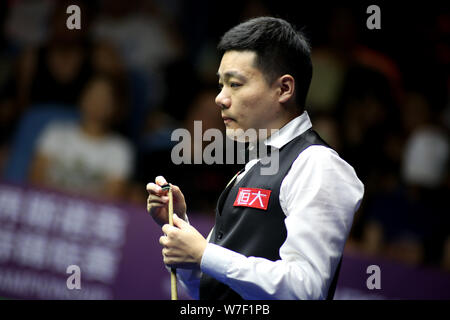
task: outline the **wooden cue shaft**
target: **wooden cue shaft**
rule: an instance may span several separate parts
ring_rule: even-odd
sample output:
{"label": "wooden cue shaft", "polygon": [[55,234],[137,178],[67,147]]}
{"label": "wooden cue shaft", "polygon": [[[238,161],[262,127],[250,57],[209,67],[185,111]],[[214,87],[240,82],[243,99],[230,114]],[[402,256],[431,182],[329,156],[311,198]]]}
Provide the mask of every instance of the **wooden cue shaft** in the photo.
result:
{"label": "wooden cue shaft", "polygon": [[[171,300],[178,300],[177,289],[177,283],[176,270],[175,268],[171,268]],[[169,223],[172,227],[173,225],[173,196],[171,187],[170,186],[168,193],[169,198],[168,211],[168,215]]]}

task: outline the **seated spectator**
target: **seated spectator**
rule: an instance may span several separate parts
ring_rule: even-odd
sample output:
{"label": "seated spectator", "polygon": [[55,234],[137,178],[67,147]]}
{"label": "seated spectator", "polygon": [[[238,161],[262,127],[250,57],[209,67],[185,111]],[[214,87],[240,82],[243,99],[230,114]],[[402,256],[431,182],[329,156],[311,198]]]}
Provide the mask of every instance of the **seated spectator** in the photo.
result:
{"label": "seated spectator", "polygon": [[[58,103],[62,105],[71,106],[75,105],[77,100],[84,85],[96,72],[104,72],[122,74],[125,70],[118,55],[110,45],[104,42],[92,42],[89,36],[91,14],[90,7],[83,2],[75,1],[58,1],[51,13],[49,21],[49,32],[47,41],[43,45],[24,48],[17,62],[17,69],[10,81],[15,82],[16,107],[23,109],[39,103]],[[82,29],[69,30],[66,25],[67,16],[66,9],[71,4],[78,4],[83,12]]]}
{"label": "seated spectator", "polygon": [[376,194],[368,208],[368,221],[365,227],[363,239],[366,251],[414,264],[442,265],[446,267],[448,256],[446,237],[448,238],[448,215],[445,209],[448,195],[447,185],[449,152],[448,140],[445,133],[435,126],[429,125],[424,127],[416,129],[407,141],[403,155],[402,170],[402,184],[393,191]]}
{"label": "seated spectator", "polygon": [[138,70],[151,84],[152,102],[159,103],[164,95],[164,67],[181,56],[182,52],[182,39],[174,25],[173,18],[162,10],[159,1],[135,1],[109,0],[99,2],[100,8],[99,16],[93,22],[91,35],[95,41],[110,43],[116,49],[128,70]]}
{"label": "seated spectator", "polygon": [[45,130],[39,139],[35,156],[32,165],[30,179],[32,183],[60,189],[74,193],[106,198],[123,199],[125,195],[127,182],[131,175],[133,160],[133,150],[129,143],[111,130],[115,115],[119,109],[123,105],[124,97],[121,93],[123,88],[115,79],[105,75],[100,74],[93,77],[87,84],[82,93],[80,101],[81,113],[80,124],[70,124],[62,122],[52,122]]}

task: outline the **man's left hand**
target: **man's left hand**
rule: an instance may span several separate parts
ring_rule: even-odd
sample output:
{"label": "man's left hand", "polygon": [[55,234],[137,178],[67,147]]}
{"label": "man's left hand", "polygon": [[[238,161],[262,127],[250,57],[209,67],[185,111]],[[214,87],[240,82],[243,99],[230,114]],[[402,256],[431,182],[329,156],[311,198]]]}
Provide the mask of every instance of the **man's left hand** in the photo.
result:
{"label": "man's left hand", "polygon": [[159,241],[163,248],[162,253],[164,262],[167,266],[177,268],[177,267],[184,268],[195,268],[199,267],[205,249],[207,244],[206,240],[196,229],[180,218],[174,213],[173,219],[174,227],[167,224],[163,225],[162,230],[165,235],[160,237]]}

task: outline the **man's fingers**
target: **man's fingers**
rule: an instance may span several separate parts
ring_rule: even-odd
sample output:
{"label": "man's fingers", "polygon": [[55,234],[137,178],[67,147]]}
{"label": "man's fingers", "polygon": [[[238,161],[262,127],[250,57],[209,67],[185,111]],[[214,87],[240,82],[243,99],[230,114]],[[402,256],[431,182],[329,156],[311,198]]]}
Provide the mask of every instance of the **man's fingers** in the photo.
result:
{"label": "man's fingers", "polygon": [[172,263],[171,259],[169,255],[168,250],[167,248],[163,248],[162,251],[163,260],[164,264],[168,265],[168,264]]}
{"label": "man's fingers", "polygon": [[[162,185],[166,185],[167,183],[167,182],[163,176],[157,176],[155,179],[155,183],[152,182],[147,184],[146,187],[147,191],[152,194],[157,194],[161,195],[164,191],[161,187]],[[180,189],[178,188],[177,188],[178,190]]]}
{"label": "man's fingers", "polygon": [[163,204],[153,203],[148,203],[147,206],[147,210],[149,213],[152,209],[164,207],[164,205]]}
{"label": "man's fingers", "polygon": [[179,217],[177,216],[179,215],[174,214],[173,217],[173,221],[175,226],[181,229],[185,228],[186,227],[190,225],[185,221]]}
{"label": "man's fingers", "polygon": [[163,225],[162,229],[163,233],[167,235],[167,237],[170,237],[171,236],[173,232],[177,230],[177,228],[168,224],[164,224],[166,225]]}
{"label": "man's fingers", "polygon": [[154,195],[150,195],[147,200],[147,211],[149,211],[152,209],[157,208],[164,207],[167,205],[168,201],[168,197],[166,196],[159,197],[159,196]]}
{"label": "man's fingers", "polygon": [[163,247],[167,246],[168,240],[166,236],[162,236],[159,238],[159,242]]}
{"label": "man's fingers", "polygon": [[166,179],[162,176],[157,176],[155,179],[156,184],[160,186],[167,184],[167,183]]}
{"label": "man's fingers", "polygon": [[179,187],[175,185],[170,184],[172,185],[171,186],[173,193],[176,198],[180,198],[184,199],[184,197]]}
{"label": "man's fingers", "polygon": [[147,191],[151,194],[156,194],[161,195],[163,192],[162,188],[158,185],[154,183],[148,183],[146,187]]}
{"label": "man's fingers", "polygon": [[168,196],[164,196],[150,195],[147,200],[148,203],[153,203],[166,204],[168,202],[169,198]]}

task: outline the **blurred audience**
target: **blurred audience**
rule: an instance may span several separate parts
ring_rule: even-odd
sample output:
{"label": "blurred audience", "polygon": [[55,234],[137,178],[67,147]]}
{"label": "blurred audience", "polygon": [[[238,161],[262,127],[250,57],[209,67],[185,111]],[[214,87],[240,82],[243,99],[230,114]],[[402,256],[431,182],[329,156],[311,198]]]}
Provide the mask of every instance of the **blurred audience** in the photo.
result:
{"label": "blurred audience", "polygon": [[[9,14],[4,27],[5,38],[4,51],[9,53],[9,60],[4,82],[0,90],[0,122],[7,132],[1,146],[1,150],[9,150],[9,142],[22,115],[30,108],[37,105],[50,104],[64,108],[76,108],[78,98],[85,84],[92,75],[97,72],[106,72],[119,75],[124,73],[124,69],[120,57],[109,44],[101,42],[92,42],[89,36],[90,24],[93,17],[93,9],[88,1],[15,1],[10,3]],[[66,11],[67,7],[73,4],[79,5],[82,15],[81,29],[69,30],[66,25],[68,15]]]}
{"label": "blurred audience", "polygon": [[342,138],[339,132],[339,128],[337,123],[333,117],[327,113],[322,114],[318,113],[312,113],[311,117],[314,117],[314,130],[319,133],[319,134],[336,152],[340,153],[342,150]]}
{"label": "blurred audience", "polygon": [[[450,223],[447,212],[449,207],[444,200],[449,191],[448,178],[449,161],[448,152],[448,130],[440,120],[442,105],[436,105],[437,97],[443,94],[448,97],[448,83],[446,93],[435,88],[442,88],[442,77],[437,76],[422,84],[422,91],[418,90],[422,68],[418,69],[419,73],[405,82],[412,87],[405,91],[400,68],[393,59],[384,53],[362,44],[353,10],[349,8],[334,8],[328,21],[327,39],[313,49],[314,73],[307,105],[316,128],[344,158],[352,164],[365,184],[366,191],[363,203],[355,218],[354,225],[350,236],[349,247],[355,247],[364,252],[416,265],[431,265],[444,267],[449,265]],[[441,62],[441,67],[448,67],[448,55],[443,54],[446,48],[441,39],[449,21],[443,13],[437,21],[438,30],[434,33],[436,40],[436,59],[424,59],[432,63]],[[426,56],[415,47],[418,57]]]}
{"label": "blurred audience", "polygon": [[55,1],[25,0],[27,1],[3,1],[6,7],[9,11],[5,18],[4,34],[10,44],[14,50],[19,50],[28,47],[39,47],[44,44],[48,37],[48,22],[56,3]]}
{"label": "blurred audience", "polygon": [[[243,19],[260,15],[278,15],[306,27],[305,31],[312,41],[313,78],[306,107],[318,132],[353,166],[365,185],[366,193],[349,238],[349,246],[363,252],[415,265],[428,265],[450,270],[450,233],[449,205],[446,201],[450,189],[449,160],[450,103],[449,50],[450,18],[448,13],[410,7],[410,16],[421,15],[414,25],[398,25],[395,15],[383,15],[382,30],[365,30],[365,7],[336,5],[325,8],[311,4],[294,13],[290,5],[280,6],[275,0],[238,2],[240,10],[203,0],[196,2],[148,0],[42,1],[5,1],[0,4],[2,30],[0,51],[0,169],[5,161],[18,122],[28,108],[40,103],[54,103],[82,111],[82,120],[79,124],[51,123],[40,137],[30,176],[33,183],[109,199],[123,199],[140,206],[145,205],[145,185],[161,174],[185,190],[190,212],[212,214],[216,200],[226,183],[241,166],[237,165],[173,165],[170,151],[177,142],[171,140],[171,133],[178,128],[187,128],[193,134],[193,121],[201,119],[203,132],[209,128],[224,129],[220,114],[214,104],[216,75],[219,59],[214,47],[223,32]],[[82,14],[82,30],[68,30],[66,7],[71,4],[79,4]],[[385,4],[383,10],[400,11]],[[117,132],[124,134],[131,140],[125,140]],[[124,99],[123,91],[131,94]],[[210,142],[202,142],[203,148]]]}
{"label": "blurred audience", "polygon": [[49,124],[39,139],[35,156],[32,165],[30,176],[31,183],[60,189],[74,193],[109,199],[125,199],[127,195],[127,183],[132,174],[133,156],[133,148],[129,143],[111,130],[114,118],[124,102],[123,90],[122,85],[113,78],[98,74],[89,80],[82,92],[80,100],[81,114],[81,121],[77,124],[71,124],[57,121]]}
{"label": "blurred audience", "polygon": [[[49,20],[48,40],[42,46],[25,48],[17,64],[17,77],[16,81],[17,101],[20,108],[42,103],[56,103],[71,106],[75,105],[79,95],[84,85],[93,74],[98,71],[113,73],[120,73],[124,71],[119,57],[112,47],[102,42],[92,42],[89,37],[90,22],[91,16],[90,9],[84,2],[70,1],[57,1]],[[66,27],[67,14],[66,9],[69,4],[76,4],[80,6],[80,10],[83,14],[81,30],[75,29],[71,30]]]}
{"label": "blurred audience", "polygon": [[102,0],[100,3],[102,10],[93,24],[92,34],[95,39],[113,44],[120,54],[128,70],[138,70],[148,77],[152,85],[152,99],[157,102],[161,101],[166,89],[162,84],[164,80],[163,70],[165,66],[179,57],[181,48],[181,41],[176,30],[172,25],[172,18],[166,14],[155,1],[129,0]]}
{"label": "blurred audience", "polygon": [[373,195],[372,204],[367,208],[368,217],[364,232],[363,243],[367,252],[374,254],[379,254],[405,262],[415,264],[426,263],[432,265],[445,265],[445,241],[449,234],[448,223],[449,221],[446,202],[448,194],[448,182],[449,142],[446,135],[438,128],[429,126],[418,129],[407,140],[402,160],[401,177],[402,182],[392,192],[381,192]]}

